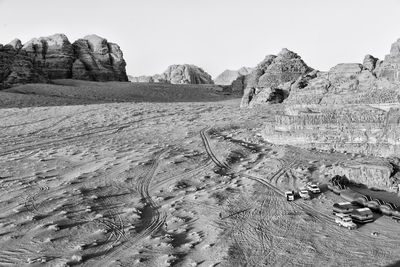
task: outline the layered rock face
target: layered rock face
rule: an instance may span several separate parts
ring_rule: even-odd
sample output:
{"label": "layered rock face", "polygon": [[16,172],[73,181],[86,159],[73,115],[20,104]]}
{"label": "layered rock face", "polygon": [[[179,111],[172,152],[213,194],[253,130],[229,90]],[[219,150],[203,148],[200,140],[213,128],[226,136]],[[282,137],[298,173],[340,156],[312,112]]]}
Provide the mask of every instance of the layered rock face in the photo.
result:
{"label": "layered rock face", "polygon": [[214,84],[211,76],[201,68],[194,65],[184,64],[182,65],[173,65],[169,66],[165,72],[161,74],[157,74],[152,76],[146,76],[132,77],[131,80],[132,82],[159,83],[182,84]]}
{"label": "layered rock face", "polygon": [[391,156],[398,156],[400,152],[400,82],[396,80],[392,72],[383,71],[390,65],[400,59],[400,55],[392,45],[391,54],[382,62],[368,54],[365,58],[363,64],[353,63],[335,65],[329,72],[311,72],[301,76],[291,85],[290,94],[284,102],[285,106],[285,114],[275,115],[275,123],[266,125],[263,135],[266,140],[278,144],[291,144],[296,146],[360,153],[386,157]]}
{"label": "layered rock face", "polygon": [[[276,103],[281,101],[289,95],[291,84],[295,82],[299,77],[313,71],[297,54],[287,49],[283,49],[277,56],[273,55],[269,55],[248,75],[243,96],[241,103],[241,107],[250,107],[265,103]],[[257,94],[263,92],[264,97],[256,97]],[[267,92],[275,92],[271,96],[266,96]],[[283,92],[279,94],[275,93],[277,91]],[[275,94],[280,98],[274,98]]]}
{"label": "layered rock face", "polygon": [[0,89],[10,87],[15,84],[22,83],[27,83],[32,82],[36,83],[41,82],[47,82],[47,79],[44,74],[41,70],[34,67],[35,63],[31,56],[25,51],[19,51],[22,46],[19,40],[18,41],[14,41],[10,44],[4,46],[0,44]]}
{"label": "layered rock face", "polygon": [[364,161],[358,162],[342,163],[336,166],[332,166],[325,169],[322,173],[330,177],[334,177],[335,175],[346,176],[349,180],[357,183],[361,183],[367,186],[372,188],[387,189],[393,185],[392,181],[391,176],[393,172],[393,167],[388,162],[381,160],[375,160],[373,161]]}
{"label": "layered rock face", "polygon": [[52,79],[71,79],[69,78],[97,81],[128,81],[125,70],[125,62],[121,51],[117,44],[108,43],[106,39],[94,35],[88,36],[71,44],[66,36],[62,34],[56,34],[48,37],[35,38],[22,45],[20,40],[16,39],[9,44],[0,48],[0,55],[2,59],[0,67],[0,88],[4,88],[12,86],[16,84],[46,82]]}
{"label": "layered rock face", "polygon": [[72,70],[72,78],[77,79],[99,81],[128,81],[125,69],[126,64],[123,58],[122,52],[118,44],[110,43],[105,39],[96,35],[90,35],[73,42],[76,58],[73,63]]}
{"label": "layered rock face", "polygon": [[46,74],[47,78],[52,79],[59,79],[70,78],[72,75],[72,64],[74,60],[74,50],[72,45],[66,36],[62,34],[57,34],[47,37],[35,38],[23,45],[22,50],[26,51],[28,55],[32,57],[34,61],[34,68],[39,69]]}

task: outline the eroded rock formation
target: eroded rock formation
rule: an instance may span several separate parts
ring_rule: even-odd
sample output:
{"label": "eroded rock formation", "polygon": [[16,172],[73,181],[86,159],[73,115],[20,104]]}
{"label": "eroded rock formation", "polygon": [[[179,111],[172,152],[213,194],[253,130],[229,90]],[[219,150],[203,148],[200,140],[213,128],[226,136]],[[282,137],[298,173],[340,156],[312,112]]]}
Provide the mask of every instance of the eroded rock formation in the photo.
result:
{"label": "eroded rock formation", "polygon": [[52,79],[68,79],[70,78],[97,81],[127,81],[125,69],[125,62],[121,51],[118,45],[109,42],[105,39],[94,35],[88,36],[71,44],[66,36],[62,34],[55,34],[51,36],[32,39],[23,45],[20,40],[16,39],[11,42],[7,45],[0,47],[0,55],[1,59],[0,68],[0,89],[12,86],[16,84],[46,82]]}
{"label": "eroded rock formation", "polygon": [[396,80],[396,74],[387,66],[393,66],[400,61],[400,53],[397,52],[398,41],[392,47],[390,55],[386,57],[383,62],[369,55],[365,57],[363,64],[354,63],[340,64],[336,65],[327,72],[311,72],[298,78],[291,86],[290,94],[284,102],[285,108],[285,114],[276,115],[274,123],[266,125],[263,135],[266,140],[278,144],[290,144],[303,147],[352,152],[388,157],[400,155],[400,81]]}
{"label": "eroded rock formation", "polygon": [[184,84],[214,84],[211,76],[201,68],[194,65],[186,64],[181,65],[170,65],[164,73],[151,76],[146,76],[132,77],[131,80],[132,82],[159,83]]}
{"label": "eroded rock formation", "polygon": [[[247,80],[245,84],[244,94],[241,103],[241,107],[249,107],[264,103],[274,103],[281,101],[288,95],[292,84],[301,76],[313,71],[297,54],[285,48],[277,55],[267,55],[264,60],[258,64],[254,70],[247,76]],[[272,95],[269,97],[269,92],[281,92],[278,99]],[[256,97],[257,93],[262,93],[264,97]],[[280,98],[281,94],[284,98]]]}
{"label": "eroded rock formation", "polygon": [[72,70],[72,78],[77,79],[100,81],[128,81],[125,69],[126,64],[123,58],[122,52],[118,44],[110,43],[104,38],[94,35],[89,35],[76,41],[73,44],[76,57]]}
{"label": "eroded rock formation", "polygon": [[170,65],[167,69],[162,75],[165,80],[172,84],[212,84],[214,83],[211,76],[202,69],[194,65],[184,64],[182,65]]}

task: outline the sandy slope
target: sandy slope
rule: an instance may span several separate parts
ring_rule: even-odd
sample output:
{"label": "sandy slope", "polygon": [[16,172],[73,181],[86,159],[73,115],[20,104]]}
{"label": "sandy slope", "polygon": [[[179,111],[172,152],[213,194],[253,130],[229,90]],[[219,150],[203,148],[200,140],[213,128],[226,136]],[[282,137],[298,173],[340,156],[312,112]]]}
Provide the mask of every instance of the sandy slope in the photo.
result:
{"label": "sandy slope", "polygon": [[[353,266],[390,264],[398,260],[400,227],[385,216],[380,217],[373,223],[352,231],[334,226],[330,212],[330,205],[341,198],[327,191],[307,203],[300,200],[294,204],[287,203],[278,192],[301,185],[306,179],[319,180],[318,172],[310,173],[306,178],[293,175],[292,169],[347,160],[346,155],[311,152],[289,147],[279,147],[263,142],[258,135],[259,129],[279,107],[261,110],[238,110],[239,99],[211,102],[163,103],[114,103],[68,106],[16,108],[2,109],[0,113],[0,192],[0,265],[64,266],[68,265],[107,266],[260,266],[349,265]],[[377,238],[370,235],[373,231],[381,233]]]}

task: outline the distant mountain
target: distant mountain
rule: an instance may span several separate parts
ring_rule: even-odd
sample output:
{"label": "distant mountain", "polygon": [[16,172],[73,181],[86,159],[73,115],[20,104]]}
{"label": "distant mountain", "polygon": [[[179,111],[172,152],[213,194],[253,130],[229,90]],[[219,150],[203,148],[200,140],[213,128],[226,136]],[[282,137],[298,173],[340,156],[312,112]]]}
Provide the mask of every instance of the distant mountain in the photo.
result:
{"label": "distant mountain", "polygon": [[71,44],[68,39],[64,34],[56,34],[46,37],[34,38],[23,45],[18,38],[6,45],[0,45],[0,56],[2,60],[0,64],[0,89],[10,87],[17,84],[44,82],[54,79],[77,79],[93,81],[128,81],[125,69],[126,64],[120,47],[116,44],[108,42],[105,38],[100,37],[96,35],[90,35],[78,40]]}
{"label": "distant mountain", "polygon": [[238,79],[239,77],[248,75],[253,69],[254,68],[245,67],[243,67],[238,70],[226,70],[219,75],[217,77],[214,82],[218,85],[231,85],[234,81]]}
{"label": "distant mountain", "polygon": [[151,76],[145,76],[131,77],[130,82],[160,83],[183,84],[214,84],[211,76],[201,68],[194,65],[186,64],[180,65],[170,65],[165,72]]}

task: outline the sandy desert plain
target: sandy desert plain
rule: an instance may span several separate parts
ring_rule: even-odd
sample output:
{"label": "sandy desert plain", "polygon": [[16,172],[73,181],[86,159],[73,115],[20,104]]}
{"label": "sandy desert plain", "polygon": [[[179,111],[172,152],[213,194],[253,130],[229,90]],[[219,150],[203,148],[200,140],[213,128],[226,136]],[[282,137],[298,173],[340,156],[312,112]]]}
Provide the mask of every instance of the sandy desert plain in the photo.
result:
{"label": "sandy desert plain", "polygon": [[[341,197],[323,187],[324,181],[319,172],[321,166],[361,160],[344,153],[333,153],[274,145],[263,140],[259,132],[282,109],[280,104],[239,110],[240,98],[219,92],[211,85],[154,85],[111,82],[105,83],[61,80],[51,84],[29,84],[0,91],[0,246],[0,266],[269,266],[374,266],[397,265],[400,257],[400,226],[389,217],[376,215],[374,223],[366,224],[355,230],[344,229],[335,224],[331,209],[333,203],[342,201]],[[307,181],[321,182],[322,193],[307,201],[301,199],[288,203],[281,191],[295,188]]]}

